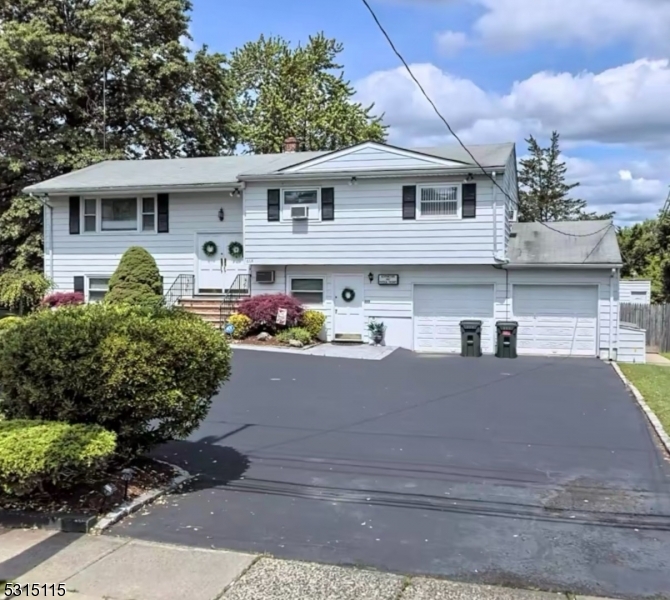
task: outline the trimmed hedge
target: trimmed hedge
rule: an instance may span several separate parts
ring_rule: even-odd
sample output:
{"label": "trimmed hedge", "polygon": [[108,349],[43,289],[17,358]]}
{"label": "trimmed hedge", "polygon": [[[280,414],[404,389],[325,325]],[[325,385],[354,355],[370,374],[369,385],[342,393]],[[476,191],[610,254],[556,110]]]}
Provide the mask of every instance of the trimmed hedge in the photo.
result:
{"label": "trimmed hedge", "polygon": [[113,455],[116,447],[116,435],[96,425],[73,425],[65,423],[24,420],[0,421],[0,490],[7,494],[22,495],[32,492],[47,484],[66,487],[83,480],[91,473],[103,469]]}
{"label": "trimmed hedge", "polygon": [[314,310],[306,310],[302,317],[300,325],[307,330],[308,330],[313,339],[319,338],[326,321],[326,316],[322,312]]}
{"label": "trimmed hedge", "polygon": [[196,316],[180,310],[103,305],[64,306],[56,311],[41,311],[24,320],[20,327],[8,329],[3,335],[0,347],[0,385],[4,391],[0,411],[11,419],[39,419],[72,423],[97,424],[117,434],[119,452],[128,457],[141,453],[156,445],[172,439],[186,437],[197,428],[209,410],[212,397],[229,377],[231,352],[224,336]]}
{"label": "trimmed hedge", "polygon": [[[300,302],[291,296],[284,294],[263,294],[248,298],[241,302],[237,309],[239,313],[243,314],[250,318],[252,322],[252,331],[265,331],[273,333],[279,330],[297,326],[300,322],[304,309]],[[287,309],[287,318],[286,325],[279,325],[275,322],[280,309]]]}
{"label": "trimmed hedge", "polygon": [[142,247],[134,246],[125,251],[116,270],[109,281],[109,290],[104,299],[105,303],[112,304],[157,305],[163,304],[163,288],[159,270],[153,256]]}

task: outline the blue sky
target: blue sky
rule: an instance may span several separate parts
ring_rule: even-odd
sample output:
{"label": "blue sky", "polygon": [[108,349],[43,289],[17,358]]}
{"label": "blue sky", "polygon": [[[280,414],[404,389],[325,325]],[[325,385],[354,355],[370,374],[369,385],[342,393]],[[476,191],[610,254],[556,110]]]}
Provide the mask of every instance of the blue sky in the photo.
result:
{"label": "blue sky", "polygon": [[[470,144],[516,140],[520,156],[525,151],[524,137],[531,133],[543,140],[555,128],[561,133],[570,177],[581,182],[580,194],[596,210],[616,210],[621,224],[653,216],[665,199],[670,181],[670,110],[665,108],[670,92],[670,35],[670,2],[662,0],[374,0],[373,8],[444,114]],[[194,0],[191,30],[195,42],[225,53],[261,35],[280,35],[297,44],[320,30],[344,43],[343,63],[346,77],[354,83],[362,102],[374,101],[390,127],[391,142],[407,145],[427,145],[453,142],[406,76],[360,0],[301,0],[226,2],[214,0]]]}

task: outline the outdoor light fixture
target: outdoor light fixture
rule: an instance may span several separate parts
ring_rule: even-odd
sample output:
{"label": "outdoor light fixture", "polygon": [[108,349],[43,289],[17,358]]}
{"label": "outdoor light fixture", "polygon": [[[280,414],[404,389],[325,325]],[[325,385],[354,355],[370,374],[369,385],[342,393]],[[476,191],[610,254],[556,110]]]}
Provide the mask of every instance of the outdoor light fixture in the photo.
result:
{"label": "outdoor light fixture", "polygon": [[105,497],[111,497],[117,491],[117,487],[113,484],[111,483],[110,483],[103,485],[102,492]]}
{"label": "outdoor light fixture", "polygon": [[224,220],[225,215],[224,210],[223,208],[220,208],[218,212],[218,215],[219,221],[223,222]]}
{"label": "outdoor light fixture", "polygon": [[231,196],[229,197],[240,197],[241,195],[240,190],[239,188],[235,188],[235,189],[230,191],[229,195]]}
{"label": "outdoor light fixture", "polygon": [[468,173],[466,178],[466,182],[470,182],[474,180],[474,177],[472,173]]}
{"label": "outdoor light fixture", "polygon": [[135,472],[133,468],[126,468],[121,471],[121,478],[124,483],[124,501],[128,500],[128,488],[130,482],[134,476]]}
{"label": "outdoor light fixture", "polygon": [[368,275],[368,278],[371,284],[374,280],[374,275],[371,271]]}
{"label": "outdoor light fixture", "polygon": [[357,181],[357,177],[356,176],[352,176],[349,182],[350,187],[351,186],[356,185]]}

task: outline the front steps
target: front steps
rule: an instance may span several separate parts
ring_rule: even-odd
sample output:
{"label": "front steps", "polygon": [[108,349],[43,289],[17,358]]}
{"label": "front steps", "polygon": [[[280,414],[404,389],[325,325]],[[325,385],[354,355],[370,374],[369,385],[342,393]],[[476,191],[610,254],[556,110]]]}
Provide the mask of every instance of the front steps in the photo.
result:
{"label": "front steps", "polygon": [[234,313],[240,301],[248,297],[247,295],[240,295],[232,298],[229,296],[197,296],[190,298],[182,298],[178,301],[178,305],[187,311],[197,315],[220,330],[225,325],[230,315]]}

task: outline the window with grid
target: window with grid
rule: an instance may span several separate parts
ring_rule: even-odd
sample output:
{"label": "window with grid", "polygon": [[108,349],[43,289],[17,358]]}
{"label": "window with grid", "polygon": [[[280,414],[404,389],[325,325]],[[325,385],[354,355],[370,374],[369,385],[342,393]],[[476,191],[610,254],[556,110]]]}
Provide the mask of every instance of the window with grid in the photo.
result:
{"label": "window with grid", "polygon": [[106,277],[88,277],[88,302],[101,302],[108,291],[110,278]]}
{"label": "window with grid", "polygon": [[445,216],[458,216],[459,212],[459,186],[433,186],[420,188],[420,215],[424,217]]}
{"label": "window with grid", "polygon": [[155,198],[151,197],[146,197],[142,199],[142,231],[155,231]]}
{"label": "window with grid", "polygon": [[324,280],[320,278],[296,278],[291,280],[291,295],[304,304],[322,304],[324,299]]}
{"label": "window with grid", "polygon": [[84,199],[84,232],[95,232],[97,227],[97,199]]}

